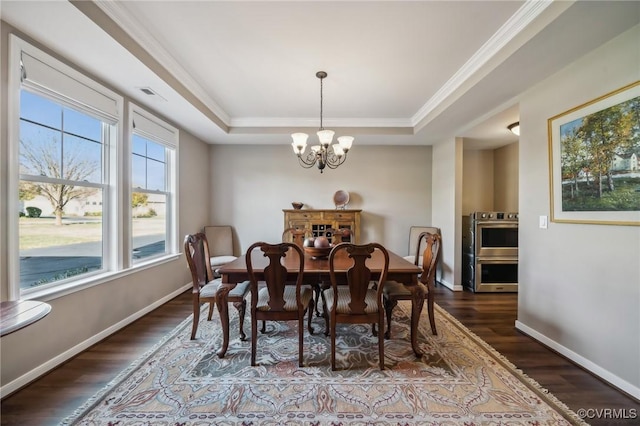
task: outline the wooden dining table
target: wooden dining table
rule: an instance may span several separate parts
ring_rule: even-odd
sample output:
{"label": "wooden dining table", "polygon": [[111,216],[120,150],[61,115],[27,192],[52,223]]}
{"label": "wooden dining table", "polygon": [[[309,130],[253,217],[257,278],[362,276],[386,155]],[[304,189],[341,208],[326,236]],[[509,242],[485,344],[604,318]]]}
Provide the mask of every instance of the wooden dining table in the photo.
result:
{"label": "wooden dining table", "polygon": [[[419,348],[417,338],[418,323],[425,296],[423,287],[418,284],[418,275],[422,272],[421,268],[389,250],[389,265],[387,279],[403,283],[412,293],[411,334],[411,345],[416,356],[421,358],[422,354]],[[221,276],[222,283],[218,291],[216,302],[222,323],[223,339],[222,345],[217,354],[221,359],[227,352],[229,341],[229,317],[227,296],[230,290],[238,283],[249,279],[246,263],[245,254],[218,269]],[[329,271],[329,262],[327,258],[321,259],[315,259],[305,252],[304,271],[303,283],[315,283],[330,282]],[[339,279],[343,279],[346,284],[346,272],[352,263],[347,254],[343,249],[334,259],[334,267]],[[254,251],[252,258],[252,264],[257,281],[262,280],[262,271],[268,264],[268,260],[258,251]],[[372,274],[372,279],[377,279],[382,271],[384,258],[377,250],[373,254],[369,264]],[[291,274],[291,281],[294,282],[297,271],[297,255],[290,255],[283,258],[283,264]],[[383,329],[378,333],[384,333]]]}

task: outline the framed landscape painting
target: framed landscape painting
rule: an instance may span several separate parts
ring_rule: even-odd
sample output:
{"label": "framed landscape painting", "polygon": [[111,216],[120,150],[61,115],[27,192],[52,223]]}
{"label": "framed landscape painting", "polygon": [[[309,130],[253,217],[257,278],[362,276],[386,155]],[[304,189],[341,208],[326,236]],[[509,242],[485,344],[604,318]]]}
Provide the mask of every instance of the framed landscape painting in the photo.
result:
{"label": "framed landscape painting", "polygon": [[640,80],[549,119],[548,123],[551,199],[551,220],[555,222],[627,225],[640,226]]}

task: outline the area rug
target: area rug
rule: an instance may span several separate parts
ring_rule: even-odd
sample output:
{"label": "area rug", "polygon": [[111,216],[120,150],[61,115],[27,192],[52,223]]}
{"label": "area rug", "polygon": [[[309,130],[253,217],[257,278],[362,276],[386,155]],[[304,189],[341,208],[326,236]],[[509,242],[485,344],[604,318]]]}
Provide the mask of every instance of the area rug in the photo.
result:
{"label": "area rug", "polygon": [[437,337],[431,334],[426,308],[421,318],[419,336],[423,357],[416,360],[409,341],[410,302],[400,302],[393,312],[392,339],[385,341],[385,370],[380,372],[378,364],[377,337],[373,337],[369,326],[359,325],[337,326],[337,372],[330,369],[330,339],[324,335],[324,320],[314,317],[315,334],[309,336],[305,329],[304,367],[298,367],[297,338],[297,322],[284,323],[268,322],[265,334],[258,333],[257,367],[250,367],[250,342],[239,340],[237,311],[230,308],[231,338],[227,355],[222,360],[215,356],[222,339],[219,317],[208,322],[203,312],[196,340],[190,340],[191,318],[185,319],[179,326],[64,421],[63,425],[173,425],[407,425],[553,425],[586,424],[560,401],[518,370],[508,361],[441,308],[436,306]]}

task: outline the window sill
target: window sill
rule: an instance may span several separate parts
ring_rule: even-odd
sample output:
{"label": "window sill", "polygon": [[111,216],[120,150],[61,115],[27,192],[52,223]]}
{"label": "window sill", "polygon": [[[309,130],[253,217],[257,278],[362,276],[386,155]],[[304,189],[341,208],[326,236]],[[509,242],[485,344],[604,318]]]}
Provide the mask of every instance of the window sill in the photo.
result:
{"label": "window sill", "polygon": [[51,288],[33,291],[21,297],[21,300],[30,300],[49,301],[83,290],[118,279],[125,276],[129,275],[176,260],[181,256],[181,253],[176,253],[157,258],[147,261],[138,263],[125,270],[102,273],[97,275],[93,275],[84,279],[61,285]]}

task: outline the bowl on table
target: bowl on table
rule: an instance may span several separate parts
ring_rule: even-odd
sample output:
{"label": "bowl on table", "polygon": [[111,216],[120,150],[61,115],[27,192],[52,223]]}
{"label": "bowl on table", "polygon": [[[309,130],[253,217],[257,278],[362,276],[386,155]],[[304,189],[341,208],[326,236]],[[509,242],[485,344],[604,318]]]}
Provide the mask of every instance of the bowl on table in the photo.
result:
{"label": "bowl on table", "polygon": [[326,259],[331,251],[331,249],[334,247],[331,245],[327,247],[303,247],[305,252],[306,253],[310,255],[312,259]]}

